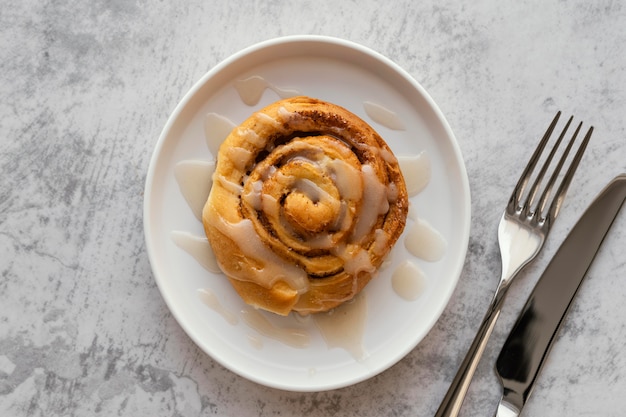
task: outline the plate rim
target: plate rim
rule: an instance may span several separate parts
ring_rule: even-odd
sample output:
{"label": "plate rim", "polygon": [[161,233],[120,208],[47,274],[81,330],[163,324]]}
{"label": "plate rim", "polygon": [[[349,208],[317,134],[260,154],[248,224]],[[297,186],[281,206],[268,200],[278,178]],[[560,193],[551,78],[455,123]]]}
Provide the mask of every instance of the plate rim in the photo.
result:
{"label": "plate rim", "polygon": [[[146,248],[153,276],[162,297],[177,323],[191,340],[207,355],[233,373],[264,386],[290,391],[303,392],[323,391],[341,388],[359,383],[383,372],[401,360],[423,340],[440,318],[459,282],[467,255],[471,224],[471,195],[466,167],[458,141],[441,110],[426,90],[404,69],[387,57],[363,45],[344,39],[321,35],[292,35],[268,39],[244,48],[221,61],[204,74],[182,97],[169,116],[160,134],[151,156],[145,182],[144,192],[143,223]],[[449,140],[450,147],[453,152],[461,180],[459,184],[463,195],[464,204],[461,209],[464,215],[461,223],[464,227],[459,232],[459,239],[463,242],[455,267],[450,270],[454,280],[435,314],[435,319],[427,326],[422,337],[407,346],[394,358],[367,373],[332,384],[314,385],[307,387],[293,387],[286,383],[280,383],[259,377],[238,367],[234,367],[220,356],[205,348],[206,343],[199,339],[197,334],[180,318],[171,298],[163,289],[160,275],[155,266],[151,221],[150,202],[153,197],[152,187],[158,159],[164,145],[181,114],[207,82],[238,61],[254,53],[273,47],[298,42],[303,43],[330,44],[359,52],[379,61],[399,75],[415,89],[427,103]]]}

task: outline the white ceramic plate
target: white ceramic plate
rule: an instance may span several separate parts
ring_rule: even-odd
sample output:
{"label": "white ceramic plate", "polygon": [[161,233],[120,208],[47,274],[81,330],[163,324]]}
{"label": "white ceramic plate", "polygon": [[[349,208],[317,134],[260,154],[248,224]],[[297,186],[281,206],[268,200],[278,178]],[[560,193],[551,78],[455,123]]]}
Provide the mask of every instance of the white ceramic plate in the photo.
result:
{"label": "white ceramic plate", "polygon": [[[150,164],[145,189],[144,224],[147,248],[156,281],[164,299],[178,322],[199,347],[217,361],[239,375],[267,386],[294,391],[320,391],[348,386],[376,375],[399,361],[419,343],[435,323],[449,300],[460,275],[469,239],[470,199],[467,175],[458,145],[443,115],[425,90],[402,69],[386,58],[362,46],[339,39],[315,36],[299,36],[270,40],[241,51],[212,69],[186,94],[169,119],[159,139]],[[393,250],[387,266],[365,289],[367,313],[362,345],[368,357],[358,361],[347,350],[329,347],[311,320],[284,319],[263,313],[270,320],[290,320],[287,325],[299,327],[311,335],[309,346],[296,348],[259,334],[242,320],[233,325],[202,301],[198,294],[199,289],[208,288],[218,296],[223,307],[236,315],[245,307],[223,275],[209,273],[172,241],[171,232],[182,231],[203,237],[203,228],[186,204],[174,175],[174,166],[182,160],[213,159],[206,145],[203,124],[207,113],[216,112],[239,124],[254,111],[280,98],[272,89],[266,89],[258,105],[249,106],[243,103],[234,86],[234,81],[258,75],[277,87],[294,89],[304,94],[341,105],[370,123],[385,139],[396,155],[416,155],[424,151],[431,162],[431,180],[425,189],[410,200],[415,212],[441,233],[448,245],[443,258],[435,263],[412,258],[425,274],[424,288],[418,300],[406,301],[394,292],[391,285],[392,266],[411,257],[400,240]],[[363,109],[366,101],[374,102],[396,113],[406,125],[406,130],[392,130],[371,120]]]}

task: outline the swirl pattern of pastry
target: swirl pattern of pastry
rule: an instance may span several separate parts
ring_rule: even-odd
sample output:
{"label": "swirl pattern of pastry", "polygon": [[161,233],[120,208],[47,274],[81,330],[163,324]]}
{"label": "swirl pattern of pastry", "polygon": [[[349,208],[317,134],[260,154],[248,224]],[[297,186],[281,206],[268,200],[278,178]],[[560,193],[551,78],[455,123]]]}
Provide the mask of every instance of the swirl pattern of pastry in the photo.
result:
{"label": "swirl pattern of pastry", "polygon": [[243,300],[250,305],[283,315],[293,311],[304,313],[326,311],[354,297],[369,282],[404,229],[408,208],[407,190],[397,160],[383,139],[363,120],[342,107],[307,97],[301,96],[278,101],[255,113],[232,131],[220,147],[211,191],[202,213],[204,228],[219,265]]}

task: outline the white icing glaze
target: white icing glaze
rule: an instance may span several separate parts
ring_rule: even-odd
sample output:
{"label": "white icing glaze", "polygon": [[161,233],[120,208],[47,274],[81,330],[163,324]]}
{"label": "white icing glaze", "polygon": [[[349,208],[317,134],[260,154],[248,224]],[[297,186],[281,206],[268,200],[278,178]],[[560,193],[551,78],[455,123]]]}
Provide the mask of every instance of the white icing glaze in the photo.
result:
{"label": "white icing glaze", "polygon": [[260,137],[257,132],[251,129],[246,129],[238,128],[237,134],[244,138],[249,143],[253,145],[257,148],[265,146],[265,142],[264,138]]}
{"label": "white icing glaze", "polygon": [[407,218],[411,220],[417,221],[419,218],[419,217],[416,206],[412,204],[410,204],[409,207]]}
{"label": "white icing glaze", "polygon": [[400,264],[392,274],[392,287],[399,296],[409,301],[417,300],[423,292],[426,284],[425,281],[425,276],[422,270],[415,264],[407,260]]}
{"label": "white icing glaze", "polygon": [[389,242],[389,235],[382,229],[377,229],[375,232],[375,237],[374,242],[372,246],[373,253],[380,256],[382,254],[383,254],[387,247]]}
{"label": "white icing glaze", "polygon": [[261,205],[261,209],[267,216],[275,218],[279,218],[280,214],[280,206],[277,200],[273,196],[261,193],[260,196]]}
{"label": "white icing glaze", "polygon": [[171,237],[175,244],[192,256],[199,264],[209,271],[215,273],[219,273],[221,272],[207,238],[195,236],[188,232],[176,231],[171,231]]}
{"label": "white icing glaze", "polygon": [[397,163],[397,159],[395,155],[389,149],[382,147],[378,150],[378,151],[383,160],[388,163],[391,164]]}
{"label": "white icing glaze", "polygon": [[251,160],[252,152],[247,149],[240,147],[230,147],[226,149],[225,156],[227,158],[232,162],[236,169],[240,171],[244,171],[247,165]]}
{"label": "white icing glaze", "polygon": [[314,316],[314,321],[329,348],[340,348],[345,350],[355,359],[359,361],[365,360],[368,356],[363,346],[363,337],[365,330],[365,325],[367,318],[367,305],[366,298],[362,292],[353,299],[326,313],[319,313]]}
{"label": "white icing glaze", "polygon": [[250,205],[254,210],[261,210],[262,208],[261,192],[262,192],[263,181],[259,180],[253,182],[249,188],[247,192],[242,194],[242,197],[246,203]]}
{"label": "white icing glaze", "polygon": [[253,114],[259,121],[259,122],[263,124],[267,123],[271,124],[274,128],[278,130],[282,130],[282,124],[277,120],[265,113],[259,112],[257,112]]}
{"label": "white icing glaze", "polygon": [[390,204],[392,204],[396,202],[399,194],[397,186],[395,183],[391,182],[387,187],[387,199]]}
{"label": "white icing glaze", "polygon": [[394,112],[378,104],[368,101],[363,103],[365,111],[371,119],[380,124],[393,130],[405,130],[406,128],[404,123],[402,119]]}
{"label": "white icing glaze", "polygon": [[404,177],[408,195],[411,197],[416,195],[423,190],[430,181],[431,177],[431,165],[430,160],[425,152],[421,152],[420,154],[412,156],[398,156],[398,162]]}
{"label": "white icing glaze", "polygon": [[351,275],[356,279],[356,275],[360,272],[374,272],[376,268],[372,265],[369,253],[358,245],[350,244],[351,245],[341,244],[332,249],[332,253],[336,256],[342,259],[344,263],[343,267],[345,272]]}
{"label": "white icing glaze", "polygon": [[217,215],[210,219],[218,230],[231,238],[240,249],[245,257],[253,263],[262,266],[258,268],[247,268],[248,276],[243,278],[239,270],[227,270],[224,265],[220,265],[225,274],[236,279],[247,279],[269,289],[278,281],[283,281],[300,294],[307,291],[309,286],[307,273],[299,267],[285,262],[265,245],[254,229],[252,222],[246,218],[236,223],[230,223]]}
{"label": "white icing glaze", "polygon": [[265,90],[270,89],[276,93],[280,98],[286,98],[296,96],[300,94],[297,90],[279,88],[269,82],[260,76],[252,76],[245,79],[235,81],[234,85],[242,101],[249,106],[253,106],[259,102]]}
{"label": "white icing glaze", "polygon": [[201,221],[202,215],[202,211],[208,197],[212,184],[212,175],[215,169],[215,161],[184,160],[178,163],[174,168],[175,177],[181,192],[186,201],[196,218]]}
{"label": "white icing glaze", "polygon": [[359,201],[363,193],[363,181],[361,172],[346,162],[339,159],[332,159],[328,158],[323,163],[330,173],[333,180],[343,200]]}
{"label": "white icing glaze", "polygon": [[221,144],[233,129],[235,125],[230,119],[215,113],[208,113],[205,118],[204,128],[206,144],[213,157],[216,158]]}
{"label": "white icing glaze", "polygon": [[238,196],[242,194],[243,190],[243,186],[237,183],[230,181],[223,176],[215,174],[212,177],[214,183],[218,182],[224,188],[234,194]]}
{"label": "white icing glaze", "polygon": [[288,111],[284,106],[281,106],[278,110],[278,115],[281,121],[285,122],[291,119],[297,113]]}
{"label": "white icing glaze", "polygon": [[437,261],[441,259],[445,253],[447,247],[447,243],[442,235],[426,221],[422,219],[419,219],[411,225],[406,233],[405,242],[405,246],[412,255],[424,260],[431,262]]}
{"label": "white icing glaze", "polygon": [[380,214],[386,213],[389,209],[389,203],[387,199],[387,187],[379,180],[371,166],[364,164],[361,169],[364,182],[364,188],[368,191],[363,193],[363,200],[361,212],[355,226],[353,237],[353,241],[358,243],[372,228]]}
{"label": "white icing glaze", "polygon": [[295,348],[305,348],[309,346],[310,342],[310,336],[306,331],[295,328],[281,328],[276,326],[266,317],[259,310],[248,307],[241,311],[242,317],[246,324],[261,334],[265,336]]}
{"label": "white icing glaze", "polygon": [[268,84],[262,77],[254,76],[243,80],[239,80],[235,81],[234,85],[239,94],[242,101],[246,104],[250,106],[257,104],[260,100],[264,91],[267,88]]}
{"label": "white icing glaze", "polygon": [[334,243],[331,234],[317,234],[319,235],[313,236],[306,240],[306,245],[313,249],[327,249],[331,248]]}
{"label": "white icing glaze", "polygon": [[332,230],[338,232],[343,232],[347,230],[352,223],[354,212],[354,208],[347,205],[345,201],[341,201],[341,204],[339,213],[335,220],[334,224],[332,226]]}
{"label": "white icing glaze", "polygon": [[304,178],[294,178],[289,182],[293,182],[293,191],[299,192],[303,194],[310,200],[314,203],[323,202],[331,205],[333,201],[337,204],[340,203],[336,200],[324,190],[316,183],[308,179]]}

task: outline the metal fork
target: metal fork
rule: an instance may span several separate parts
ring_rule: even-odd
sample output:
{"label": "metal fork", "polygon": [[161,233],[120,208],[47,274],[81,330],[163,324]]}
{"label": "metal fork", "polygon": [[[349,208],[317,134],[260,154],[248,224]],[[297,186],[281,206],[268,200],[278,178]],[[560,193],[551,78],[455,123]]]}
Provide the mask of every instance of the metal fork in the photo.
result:
{"label": "metal fork", "polygon": [[548,208],[548,201],[552,196],[552,192],[569,153],[582,126],[582,121],[577,127],[540,196],[536,201],[542,182],[559,147],[574,117],[570,117],[538,173],[530,189],[527,191],[527,186],[562,112],[557,112],[523,172],[509,200],[499,224],[498,235],[502,264],[501,278],[491,303],[472,344],[438,410],[434,417],[449,417],[458,415],[472,378],[500,313],[508,288],[521,269],[534,259],[541,249],[554,221],[558,215],[569,186],[593,132],[593,126],[588,130],[560,183]]}

